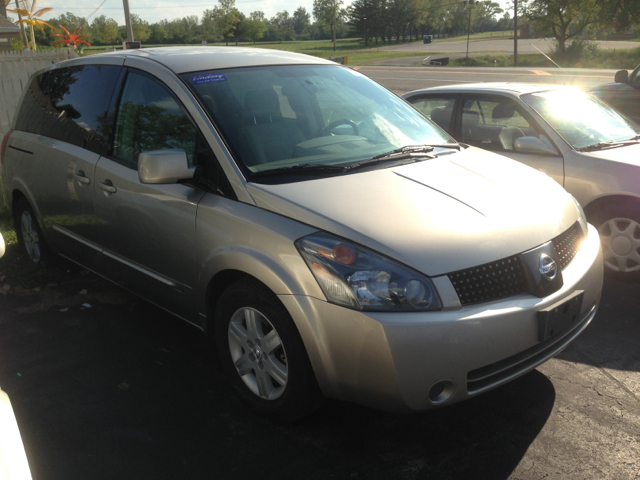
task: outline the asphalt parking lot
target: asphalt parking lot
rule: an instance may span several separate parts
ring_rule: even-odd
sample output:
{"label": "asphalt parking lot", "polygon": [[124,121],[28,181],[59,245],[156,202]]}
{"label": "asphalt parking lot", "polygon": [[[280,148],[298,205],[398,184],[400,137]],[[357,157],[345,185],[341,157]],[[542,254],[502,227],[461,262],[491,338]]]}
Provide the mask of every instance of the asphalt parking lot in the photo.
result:
{"label": "asphalt parking lot", "polygon": [[555,359],[511,383],[468,402],[415,415],[395,415],[331,400],[309,418],[290,426],[274,424],[250,414],[230,391],[210,356],[204,335],[181,321],[62,259],[47,267],[47,274],[24,281],[20,272],[31,270],[25,259],[17,258],[2,283],[11,287],[0,298],[0,385],[11,397],[35,479],[316,479],[339,478],[410,479],[640,479],[640,286],[607,281],[599,314],[581,337]]}

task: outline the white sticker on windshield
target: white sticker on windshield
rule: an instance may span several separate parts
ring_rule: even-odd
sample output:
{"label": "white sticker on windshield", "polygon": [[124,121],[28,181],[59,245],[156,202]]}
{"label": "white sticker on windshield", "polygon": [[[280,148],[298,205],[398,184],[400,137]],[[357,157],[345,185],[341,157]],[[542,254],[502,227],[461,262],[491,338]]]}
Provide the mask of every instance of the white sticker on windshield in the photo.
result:
{"label": "white sticker on windshield", "polygon": [[191,78],[192,82],[197,85],[201,84],[214,82],[227,81],[226,75],[219,73],[212,73],[210,74],[202,75],[198,75]]}

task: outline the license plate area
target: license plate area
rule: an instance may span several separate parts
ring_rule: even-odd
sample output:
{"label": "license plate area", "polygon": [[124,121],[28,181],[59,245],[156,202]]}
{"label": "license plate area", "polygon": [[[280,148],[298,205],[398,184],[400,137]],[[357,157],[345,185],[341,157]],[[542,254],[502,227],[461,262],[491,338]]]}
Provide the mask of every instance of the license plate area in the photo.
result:
{"label": "license plate area", "polygon": [[576,290],[573,293],[543,310],[537,312],[537,318],[539,329],[539,341],[542,342],[560,334],[567,330],[578,321],[581,310],[584,294],[584,290]]}

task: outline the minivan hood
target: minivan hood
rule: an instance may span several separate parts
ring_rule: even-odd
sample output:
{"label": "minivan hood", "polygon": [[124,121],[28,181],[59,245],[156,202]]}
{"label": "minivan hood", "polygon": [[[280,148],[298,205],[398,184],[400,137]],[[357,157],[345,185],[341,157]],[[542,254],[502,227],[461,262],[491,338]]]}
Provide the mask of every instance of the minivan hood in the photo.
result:
{"label": "minivan hood", "polygon": [[276,185],[250,183],[247,187],[258,207],[280,214],[371,248],[430,276],[435,276],[497,260],[525,251],[548,241],[568,229],[578,219],[578,212],[569,194],[554,181],[542,173],[499,155],[471,147],[458,153],[399,167],[381,169],[328,178]]}

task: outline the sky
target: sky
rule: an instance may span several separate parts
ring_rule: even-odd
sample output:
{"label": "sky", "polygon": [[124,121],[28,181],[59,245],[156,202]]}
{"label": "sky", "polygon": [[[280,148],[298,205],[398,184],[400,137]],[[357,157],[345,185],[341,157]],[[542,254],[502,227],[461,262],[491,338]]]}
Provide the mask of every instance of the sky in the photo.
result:
{"label": "sky", "polygon": [[[129,0],[130,11],[150,23],[154,23],[164,19],[172,19],[195,15],[200,18],[204,10],[212,8],[218,4],[217,0]],[[88,19],[89,23],[97,16],[104,15],[108,18],[112,18],[120,24],[124,24],[123,0],[37,0],[36,9],[51,7],[54,10],[42,16],[45,20],[67,12],[84,17],[91,15]],[[286,10],[291,14],[299,7],[304,7],[313,19],[312,14],[313,0],[236,0],[235,5],[239,10],[247,15],[253,11],[262,10],[268,19],[280,11]],[[511,0],[496,0],[505,8]],[[351,3],[351,0],[344,0],[345,6]],[[16,0],[11,0],[12,7]],[[94,13],[97,6],[101,7]]]}

